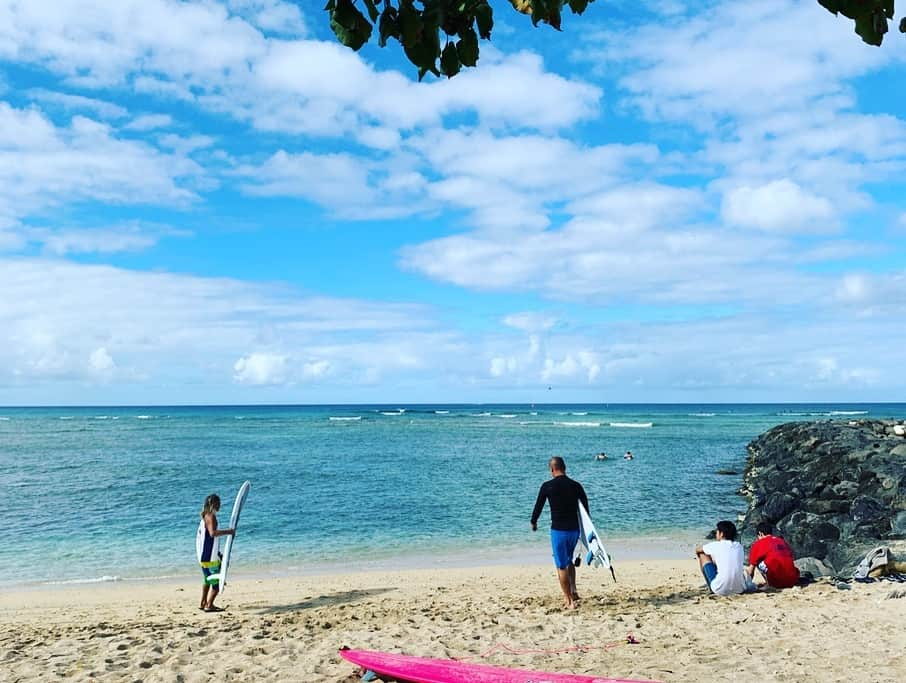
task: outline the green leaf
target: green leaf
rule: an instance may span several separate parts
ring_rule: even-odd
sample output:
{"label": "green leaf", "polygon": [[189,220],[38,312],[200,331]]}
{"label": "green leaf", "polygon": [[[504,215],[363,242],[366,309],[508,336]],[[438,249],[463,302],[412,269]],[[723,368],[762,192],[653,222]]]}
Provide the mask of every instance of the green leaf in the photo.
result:
{"label": "green leaf", "polygon": [[355,6],[352,0],[336,0],[336,5],[331,14],[331,18],[341,25],[350,30],[355,30],[357,24],[357,20],[359,16],[365,17],[361,13]]}
{"label": "green leaf", "polygon": [[490,40],[493,27],[493,10],[486,0],[482,0],[475,8],[474,12],[479,35],[483,39]]}
{"label": "green leaf", "polygon": [[839,11],[839,5],[838,0],[818,0],[819,4],[820,4],[833,14],[837,15]]}
{"label": "green leaf", "polygon": [[361,12],[353,4],[352,0],[335,0],[336,4],[335,9],[330,13],[331,19],[331,28],[337,37],[340,43],[357,51],[369,40],[372,32],[372,26]]}
{"label": "green leaf", "polygon": [[470,28],[463,33],[461,39],[457,42],[456,47],[460,62],[467,67],[476,67],[479,56],[479,51],[478,38],[473,28]]}
{"label": "green leaf", "polygon": [[881,0],[881,7],[884,12],[885,16],[889,19],[893,19],[895,10],[894,5],[894,0]]}
{"label": "green leaf", "polygon": [[899,25],[899,31],[902,33],[906,34],[906,17],[903,17]]}
{"label": "green leaf", "polygon": [[439,76],[436,63],[439,55],[439,44],[432,41],[429,35],[410,46],[404,45],[404,50],[409,61],[422,70],[429,71]]}
{"label": "green leaf", "polygon": [[589,4],[589,0],[569,0],[569,6],[573,13],[579,15],[583,14]]}
{"label": "green leaf", "polygon": [[335,7],[336,3],[335,0],[328,0],[328,1],[324,8],[325,11],[332,11]]}
{"label": "green leaf", "polygon": [[461,67],[460,59],[458,55],[457,50],[453,42],[448,42],[444,48],[441,55],[441,72],[450,79],[460,71]]}
{"label": "green leaf", "polygon": [[398,14],[398,21],[401,35],[400,39],[404,46],[413,46],[418,42],[422,28],[422,23],[419,11],[410,4],[401,2]]}
{"label": "green leaf", "polygon": [[364,0],[370,18],[372,23],[376,22],[379,16],[379,12],[374,1],[375,0]]}
{"label": "green leaf", "polygon": [[[861,14],[855,18],[855,30],[857,34],[861,36],[864,42],[871,45],[880,46],[883,40],[883,33],[878,31],[878,25],[876,22],[876,15],[869,12]],[[886,18],[884,21],[884,29],[886,32]]]}
{"label": "green leaf", "polygon": [[380,16],[379,25],[379,46],[384,48],[388,39],[392,37],[400,41],[401,33],[396,9],[392,6],[388,5]]}

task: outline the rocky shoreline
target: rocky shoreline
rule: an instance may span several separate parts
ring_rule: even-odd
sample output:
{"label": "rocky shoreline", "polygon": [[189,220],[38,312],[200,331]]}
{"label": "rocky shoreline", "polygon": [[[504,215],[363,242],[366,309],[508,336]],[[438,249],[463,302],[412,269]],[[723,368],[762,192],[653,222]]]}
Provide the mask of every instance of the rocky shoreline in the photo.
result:
{"label": "rocky shoreline", "polygon": [[906,559],[906,421],[860,419],[856,420],[788,423],[772,428],[748,444],[748,458],[740,492],[749,499],[749,507],[740,525],[744,542],[753,540],[755,526],[762,521],[771,522],[791,545],[802,566],[817,575],[849,575],[868,550],[881,545],[888,546],[895,555]]}

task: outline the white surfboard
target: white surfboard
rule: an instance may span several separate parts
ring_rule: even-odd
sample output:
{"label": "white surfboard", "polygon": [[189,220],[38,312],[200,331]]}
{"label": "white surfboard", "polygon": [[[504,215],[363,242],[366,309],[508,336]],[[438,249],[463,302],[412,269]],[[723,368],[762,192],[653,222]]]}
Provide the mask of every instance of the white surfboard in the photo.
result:
{"label": "white surfboard", "polygon": [[610,556],[606,550],[585,506],[579,501],[578,508],[580,527],[580,536],[579,543],[584,549],[586,553],[585,563],[590,566],[604,567],[610,570],[612,577],[616,580]]}
{"label": "white surfboard", "polygon": [[[219,589],[222,594],[227,584],[227,577],[231,556],[231,552],[235,535],[227,536],[224,546],[221,562],[221,567],[219,575]],[[230,523],[228,528],[236,529],[238,525],[241,511],[250,488],[250,481],[245,481],[240,488],[237,494],[231,513]]]}

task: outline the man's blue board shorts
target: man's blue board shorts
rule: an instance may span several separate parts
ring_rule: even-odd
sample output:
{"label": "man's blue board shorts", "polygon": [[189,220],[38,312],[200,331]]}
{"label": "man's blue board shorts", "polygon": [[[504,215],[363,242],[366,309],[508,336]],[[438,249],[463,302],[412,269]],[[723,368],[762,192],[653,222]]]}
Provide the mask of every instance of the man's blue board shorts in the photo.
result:
{"label": "man's blue board shorts", "polygon": [[702,566],[702,571],[705,577],[708,584],[709,590],[712,581],[716,578],[718,573],[716,564],[712,562],[709,562]]}
{"label": "man's blue board shorts", "polygon": [[579,530],[571,530],[565,531],[550,529],[551,544],[555,566],[559,569],[565,569],[572,564],[574,551],[579,539]]}

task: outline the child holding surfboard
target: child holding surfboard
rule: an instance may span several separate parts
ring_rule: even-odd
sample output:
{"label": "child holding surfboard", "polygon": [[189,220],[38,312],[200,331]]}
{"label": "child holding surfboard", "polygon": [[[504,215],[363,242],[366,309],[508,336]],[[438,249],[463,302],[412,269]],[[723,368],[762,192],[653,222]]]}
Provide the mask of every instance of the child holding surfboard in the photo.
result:
{"label": "child holding surfboard", "polygon": [[216,513],[219,511],[221,503],[218,494],[210,494],[205,499],[201,513],[201,520],[198,527],[196,537],[196,548],[198,560],[200,564],[204,579],[200,609],[206,612],[217,612],[223,609],[213,605],[214,601],[219,592],[219,576],[220,568],[219,537],[235,534],[235,528],[218,529]]}

